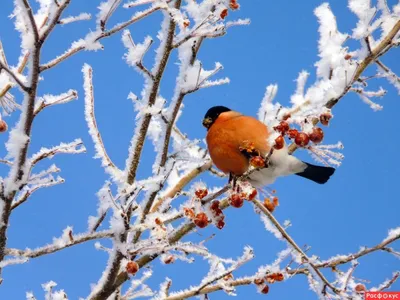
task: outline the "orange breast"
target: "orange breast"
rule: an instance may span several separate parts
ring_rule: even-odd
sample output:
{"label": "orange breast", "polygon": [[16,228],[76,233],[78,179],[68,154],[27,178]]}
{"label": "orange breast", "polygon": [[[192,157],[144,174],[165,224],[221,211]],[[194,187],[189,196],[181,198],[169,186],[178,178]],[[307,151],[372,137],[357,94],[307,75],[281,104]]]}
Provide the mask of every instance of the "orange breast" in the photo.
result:
{"label": "orange breast", "polygon": [[266,126],[256,119],[248,116],[244,116],[234,112],[228,112],[220,115],[216,121],[209,130],[206,138],[210,155],[217,168],[226,173],[232,173],[236,175],[241,175],[248,170],[249,164],[249,159],[239,151],[239,147],[243,145],[245,141],[249,141],[253,143],[256,149],[264,156],[268,153],[270,148],[267,142],[268,134],[268,130]]}

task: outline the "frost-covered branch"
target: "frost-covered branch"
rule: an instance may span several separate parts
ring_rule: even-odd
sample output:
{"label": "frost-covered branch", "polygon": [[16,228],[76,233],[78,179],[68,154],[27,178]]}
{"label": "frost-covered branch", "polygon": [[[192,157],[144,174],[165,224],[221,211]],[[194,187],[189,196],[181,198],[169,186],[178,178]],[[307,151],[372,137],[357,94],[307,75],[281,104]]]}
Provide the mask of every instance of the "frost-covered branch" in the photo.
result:
{"label": "frost-covered branch", "polygon": [[[27,63],[29,58],[30,54],[31,53],[27,52],[23,55],[22,61],[21,59],[20,63],[17,68],[17,72],[20,74],[21,74],[26,66]],[[3,87],[1,91],[0,89],[0,98],[4,97],[12,87],[13,86],[9,83]]]}
{"label": "frost-covered branch", "polygon": [[73,90],[69,90],[69,91],[56,96],[52,95],[45,95],[36,103],[35,108],[34,114],[35,116],[39,114],[44,108],[55,105],[68,103],[69,102],[78,99],[78,96],[77,91]]}
{"label": "frost-covered branch", "polygon": [[387,78],[397,89],[399,94],[400,94],[400,77],[397,75],[384,64],[379,60],[376,60],[376,63],[383,72],[383,76]]}
{"label": "frost-covered branch", "polygon": [[[348,78],[347,74],[347,70],[345,73],[346,83],[344,87],[342,88],[342,92],[336,97],[330,99],[323,105],[329,110],[333,108],[350,90],[355,83],[360,80],[361,76],[368,66],[377,61],[378,58],[385,52],[385,53],[395,45],[393,40],[400,30],[400,20],[398,20],[384,38],[372,49],[368,53],[362,61],[357,63],[357,66],[350,78]],[[289,147],[289,153],[293,153],[298,147],[294,142]],[[313,118],[312,122],[314,126],[319,122],[319,118]],[[302,106],[308,106],[310,103],[309,99],[302,104]],[[297,112],[298,108],[295,109]]]}
{"label": "frost-covered branch", "polygon": [[143,64],[143,60],[144,56],[148,51],[152,45],[153,41],[150,37],[146,37],[145,41],[141,44],[135,44],[129,31],[125,29],[122,35],[122,40],[125,46],[129,50],[125,57],[127,63],[131,65],[131,66],[135,66],[142,72],[151,79],[154,80],[154,76]]}
{"label": "frost-covered branch", "polygon": [[[24,93],[24,98],[20,118],[15,128],[11,131],[9,139],[7,143],[8,156],[14,160],[8,176],[4,181],[5,185],[0,201],[3,201],[0,221],[0,261],[4,261],[6,242],[7,240],[6,235],[9,219],[12,209],[12,202],[18,190],[25,185],[29,175],[30,163],[27,158],[28,151],[30,144],[30,135],[34,118],[35,103],[39,81],[40,69],[40,58],[42,48],[48,36],[53,29],[70,0],[65,0],[55,13],[51,21],[43,28],[36,24],[32,8],[27,0],[15,0],[16,29],[21,32],[22,42],[22,46],[28,59],[29,71],[27,84],[28,88]],[[39,34],[39,27],[44,30]],[[26,65],[22,61],[21,66]],[[23,67],[18,72],[22,72]]]}
{"label": "frost-covered branch", "polygon": [[[94,232],[86,232],[77,234],[73,234],[71,229],[67,229],[62,236],[58,238],[54,238],[53,243],[40,247],[33,249],[28,248],[23,250],[19,249],[12,248],[6,249],[6,255],[18,257],[35,258],[57,252],[76,245],[86,242],[101,239],[109,239],[113,237],[113,232],[111,229]],[[143,226],[131,226],[128,228],[128,232],[134,232],[138,230],[144,230]]]}
{"label": "frost-covered branch", "polygon": [[70,16],[62,19],[58,21],[58,24],[62,24],[63,25],[68,24],[74,22],[80,21],[89,20],[91,19],[91,15],[87,13],[82,13],[77,16]]}
{"label": "frost-covered branch", "polygon": [[239,278],[234,280],[230,280],[229,282],[224,283],[224,285],[220,284],[208,285],[210,286],[205,287],[196,294],[192,290],[175,293],[165,298],[162,299],[165,300],[178,300],[185,299],[200,295],[210,294],[214,292],[224,290],[228,287],[236,287],[240,286],[253,284],[253,277],[242,277],[244,278]]}
{"label": "frost-covered branch", "polygon": [[389,288],[398,280],[400,276],[400,272],[398,271],[394,273],[392,278],[383,283],[382,285],[377,288],[377,291],[382,291]]}
{"label": "frost-covered branch", "polygon": [[[176,293],[172,293],[167,299],[171,300],[172,299],[183,299],[195,296],[200,294],[204,294],[203,290],[210,286],[214,283],[222,279],[233,272],[239,267],[250,260],[254,257],[252,249],[245,249],[245,254],[236,262],[232,264],[232,266],[226,269],[222,269],[220,272],[216,272],[216,274],[212,274],[214,272],[211,272],[211,276],[210,275],[203,279],[202,283],[197,286],[191,288],[182,292]],[[227,286],[229,287],[229,283]]]}
{"label": "frost-covered branch", "polygon": [[111,160],[107,153],[102,139],[99,131],[97,125],[94,112],[94,98],[92,74],[93,72],[92,68],[89,65],[85,64],[82,70],[84,77],[85,103],[85,116],[89,129],[89,133],[91,136],[95,146],[96,152],[96,157],[100,158],[102,162],[102,165],[108,174],[110,174],[115,181],[119,182],[122,177],[122,173]]}
{"label": "frost-covered branch", "polygon": [[70,143],[61,143],[60,145],[50,148],[41,148],[39,152],[35,154],[31,157],[30,162],[32,166],[36,165],[37,163],[46,158],[52,158],[54,155],[59,154],[74,154],[85,153],[86,149],[81,139],[76,139],[76,140]]}
{"label": "frost-covered branch", "polygon": [[112,14],[113,14],[120,4],[122,0],[108,0],[106,1],[101,3],[99,7],[100,12],[98,13],[97,18],[97,23],[103,33],[104,31],[107,23]]}
{"label": "frost-covered branch", "polygon": [[182,191],[185,186],[200,174],[204,172],[205,171],[210,169],[212,165],[212,161],[208,161],[210,162],[207,162],[201,166],[194,169],[186,175],[181,178],[174,187],[167,192],[155,203],[151,209],[151,213],[152,213],[156,212],[166,199],[175,197],[180,191]]}
{"label": "frost-covered branch", "polygon": [[339,294],[341,292],[337,288],[333,286],[319,270],[314,264],[311,260],[306,254],[297,244],[285,230],[281,224],[279,223],[268,209],[256,199],[251,200],[258,209],[272,222],[275,227],[286,241],[294,248],[305,262],[309,264],[311,268],[322,281],[325,285],[329,287],[335,294]]}
{"label": "frost-covered branch", "polygon": [[63,243],[61,240],[57,240],[53,243],[45,246],[34,249],[27,249],[23,250],[10,248],[11,249],[6,249],[6,254],[12,256],[19,257],[34,258],[49,254],[71,247],[75,245],[94,240],[108,238],[112,237],[112,230],[104,230],[99,232],[89,233],[85,233],[73,235],[73,240],[67,239]]}
{"label": "frost-covered branch", "polygon": [[[119,24],[114,27],[108,31],[97,33],[95,37],[90,37],[96,42],[97,42],[104,38],[111,36],[114,34],[119,32],[134,23],[161,9],[163,7],[156,5],[136,14],[129,20]],[[59,56],[45,64],[40,67],[41,72],[49,69],[54,67],[68,58],[86,49],[87,45],[85,44],[84,40],[77,41],[79,42],[74,42],[70,48],[65,52]]]}
{"label": "frost-covered branch", "polygon": [[[166,18],[164,22],[168,22],[168,26],[165,33],[166,35],[165,39],[161,45],[160,45],[158,61],[154,72],[154,79],[149,88],[146,97],[146,102],[149,107],[153,106],[156,102],[157,99],[162,76],[165,70],[170,55],[173,49],[172,45],[176,26],[175,21],[171,18]],[[136,174],[143,148],[144,143],[152,117],[152,113],[147,113],[141,118],[132,141],[130,152],[126,167],[127,177],[127,183],[132,184],[136,178]],[[146,216],[152,205],[152,201],[148,201],[147,207],[145,208],[144,213]],[[181,4],[181,0],[176,0],[173,8],[178,9]]]}
{"label": "frost-covered branch", "polygon": [[[392,229],[389,233],[388,237],[384,239],[381,243],[369,248],[363,247],[360,251],[346,255],[338,255],[332,258],[315,264],[315,268],[330,268],[335,267],[339,265],[345,264],[377,251],[384,251],[387,246],[400,239],[400,228],[395,228],[397,229]],[[297,269],[296,272],[298,273],[302,273],[306,272],[306,269]]]}
{"label": "frost-covered branch", "polygon": [[25,85],[12,70],[10,70],[0,59],[0,73],[3,70],[12,77],[13,80],[20,86],[22,90],[26,91],[30,90]]}
{"label": "frost-covered branch", "polygon": [[11,208],[12,210],[16,208],[28,200],[29,197],[36,191],[42,188],[45,188],[54,186],[65,182],[64,181],[61,177],[57,177],[59,178],[49,180],[48,182],[44,182],[27,189],[22,195],[13,201]]}

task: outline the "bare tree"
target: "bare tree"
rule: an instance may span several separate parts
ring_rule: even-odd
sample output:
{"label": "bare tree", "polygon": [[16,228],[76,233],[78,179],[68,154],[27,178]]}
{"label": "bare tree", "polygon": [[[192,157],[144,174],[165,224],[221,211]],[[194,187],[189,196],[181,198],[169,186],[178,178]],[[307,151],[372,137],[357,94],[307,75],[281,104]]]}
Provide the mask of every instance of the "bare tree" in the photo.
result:
{"label": "bare tree", "polygon": [[[390,245],[400,238],[400,228],[391,229],[388,235],[371,247],[349,254],[326,259],[308,255],[308,250],[299,246],[287,230],[288,224],[282,224],[272,214],[279,201],[270,191],[258,191],[246,182],[246,177],[258,167],[253,166],[233,190],[229,183],[221,188],[207,188],[201,181],[189,186],[201,173],[208,172],[217,176],[226,176],[213,167],[207,152],[198,141],[189,139],[176,122],[182,111],[182,104],[186,96],[199,90],[228,83],[230,79],[216,77],[223,66],[217,62],[214,69],[205,70],[198,56],[205,40],[222,37],[235,26],[249,25],[249,20],[227,21],[227,15],[240,8],[237,0],[186,0],[137,0],[124,3],[120,0],[107,0],[100,4],[96,20],[96,28],[74,43],[63,54],[44,63],[41,54],[48,38],[57,26],[91,19],[90,15],[83,12],[79,16],[65,17],[64,12],[72,0],[39,0],[39,8],[35,11],[28,0],[15,0],[14,20],[16,29],[21,35],[21,54],[17,66],[10,66],[0,42],[0,98],[4,113],[19,113],[19,121],[10,131],[6,147],[8,154],[1,162],[9,166],[9,173],[0,181],[0,268],[21,263],[93,240],[108,239],[112,241],[112,249],[96,244],[98,249],[107,251],[109,257],[104,271],[86,299],[131,299],[140,297],[158,299],[184,299],[221,290],[232,295],[238,286],[253,284],[261,293],[268,293],[269,285],[300,275],[306,275],[311,288],[321,299],[362,299],[366,288],[355,275],[359,258],[378,251],[399,257],[399,253]],[[63,183],[63,178],[54,175],[61,170],[54,165],[38,173],[37,167],[42,161],[62,153],[75,154],[86,152],[85,147],[80,139],[50,148],[43,148],[33,156],[28,155],[31,142],[31,132],[36,116],[50,106],[67,103],[78,98],[78,91],[70,90],[58,95],[41,95],[38,90],[40,79],[49,70],[85,51],[95,51],[103,48],[102,40],[114,35],[121,35],[126,51],[124,59],[145,78],[140,97],[130,93],[137,115],[137,121],[124,167],[116,165],[108,154],[96,122],[94,105],[97,92],[92,82],[96,72],[88,63],[82,67],[85,105],[85,116],[96,154],[109,178],[98,192],[99,203],[97,215],[89,218],[89,229],[85,232],[75,234],[70,226],[53,243],[34,249],[14,249],[7,246],[9,216],[38,190]],[[338,151],[343,145],[322,145],[323,131],[317,124],[327,125],[332,117],[332,109],[348,94],[354,92],[374,110],[381,110],[381,106],[371,99],[385,95],[386,90],[370,91],[366,82],[385,78],[400,91],[400,79],[382,60],[384,55],[400,45],[400,3],[390,8],[385,0],[378,0],[376,8],[367,0],[349,0],[349,8],[359,19],[351,35],[339,32],[335,17],[328,4],[322,4],[314,11],[320,23],[319,56],[316,81],[306,89],[307,71],[299,72],[296,89],[291,98],[291,106],[285,107],[273,101],[278,89],[277,85],[268,86],[258,114],[259,119],[276,130],[270,141],[277,143],[293,141],[289,148],[290,153],[304,148],[318,161],[326,165],[339,165],[343,157]],[[222,258],[209,251],[204,243],[180,241],[198,228],[203,228],[212,224],[221,230],[225,223],[223,211],[230,207],[241,207],[245,199],[250,202],[268,230],[286,245],[286,249],[278,253],[274,262],[245,277],[234,278],[235,271],[254,257],[254,251],[248,246],[237,259]],[[182,291],[170,292],[173,282],[167,278],[160,288],[147,286],[146,281],[152,274],[152,263],[157,257],[167,264],[179,259],[190,262],[192,256],[202,256],[210,263],[210,271],[199,284]],[[135,41],[128,28],[144,18],[161,12],[163,19],[156,43],[150,35],[141,42]],[[168,64],[176,63],[171,56],[176,51],[178,55],[179,70],[172,99],[164,99],[159,88]],[[138,169],[143,153],[144,144],[147,139],[153,142],[156,153],[150,178],[138,178]],[[110,26],[110,19],[121,7],[135,11],[131,18]],[[67,298],[65,291],[54,291],[55,282],[42,285],[49,299]],[[157,48],[153,67],[147,67],[143,58],[155,44]],[[388,288],[400,277],[397,270],[392,278],[372,290],[380,291]],[[350,40],[359,41],[360,47],[354,49],[346,45]],[[373,76],[365,76],[365,69],[377,67]],[[17,103],[12,93],[23,94],[22,104]],[[327,273],[335,270],[335,281],[328,280]],[[1,119],[0,131],[7,131],[7,124]],[[109,222],[109,229],[99,230],[103,222]],[[183,205],[176,204],[178,199],[186,199]],[[33,293],[27,293],[27,299],[35,299]],[[340,270],[339,266],[347,267],[347,271]],[[258,199],[267,193],[262,202]]]}

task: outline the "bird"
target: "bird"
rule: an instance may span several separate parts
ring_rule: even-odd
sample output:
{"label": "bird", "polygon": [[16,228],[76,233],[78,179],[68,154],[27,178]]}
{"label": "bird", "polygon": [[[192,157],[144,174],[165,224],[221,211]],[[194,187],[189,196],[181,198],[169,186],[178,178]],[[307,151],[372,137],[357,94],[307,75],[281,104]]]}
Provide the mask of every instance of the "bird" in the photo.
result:
{"label": "bird", "polygon": [[320,184],[326,183],[336,170],[334,168],[325,166],[319,166],[304,162],[288,153],[288,149],[285,145],[282,149],[271,151],[271,146],[268,140],[274,129],[269,128],[263,123],[253,117],[244,115],[225,106],[213,106],[206,113],[202,122],[203,126],[207,129],[206,142],[210,157],[215,166],[233,179],[243,175],[249,170],[252,153],[243,150],[243,144],[250,143],[255,153],[264,158],[268,156],[267,165],[263,168],[259,168],[250,173],[247,179],[254,187],[261,188],[274,182],[278,177],[294,174],[310,180]]}

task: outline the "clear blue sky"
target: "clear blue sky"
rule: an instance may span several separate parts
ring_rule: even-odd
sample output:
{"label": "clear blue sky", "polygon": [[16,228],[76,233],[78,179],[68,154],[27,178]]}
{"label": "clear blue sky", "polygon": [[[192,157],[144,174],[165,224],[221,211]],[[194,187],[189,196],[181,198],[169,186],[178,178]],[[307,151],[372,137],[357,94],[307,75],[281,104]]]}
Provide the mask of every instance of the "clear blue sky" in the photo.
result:
{"label": "clear blue sky", "polygon": [[[385,86],[389,93],[381,101],[385,108],[380,112],[374,112],[354,95],[347,95],[334,110],[335,117],[326,132],[326,143],[343,141],[345,160],[327,185],[317,185],[297,177],[280,178],[274,186],[278,193],[281,204],[274,215],[281,221],[288,219],[294,224],[288,231],[300,245],[306,244],[312,246],[310,253],[325,259],[335,255],[358,251],[359,247],[375,245],[387,236],[387,230],[400,225],[400,205],[398,189],[399,170],[398,148],[400,99],[396,91],[383,80],[370,85],[374,87]],[[134,115],[131,102],[126,98],[130,91],[139,94],[142,88],[142,78],[122,60],[124,50],[120,33],[104,41],[105,51],[79,53],[55,69],[45,73],[39,89],[40,94],[47,93],[59,94],[71,88],[79,92],[79,100],[65,105],[49,108],[36,119],[33,129],[31,153],[38,151],[43,145],[49,147],[81,137],[89,151],[85,154],[70,156],[59,156],[42,164],[43,168],[54,163],[62,169],[61,176],[67,180],[65,184],[39,191],[12,215],[8,237],[8,246],[17,248],[36,247],[51,242],[53,237],[60,235],[66,226],[72,225],[76,233],[87,229],[87,217],[96,213],[97,200],[95,194],[107,178],[98,160],[93,160],[94,150],[84,118],[82,79],[81,67],[87,62],[94,68],[95,104],[97,121],[109,154],[117,165],[123,168],[134,124]],[[295,88],[295,80],[302,68],[312,73],[309,82],[315,80],[314,63],[317,59],[318,24],[312,10],[323,1],[293,1],[287,2],[255,0],[242,2],[241,10],[229,17],[249,17],[252,21],[251,26],[232,28],[225,37],[206,41],[199,55],[206,68],[211,68],[217,60],[225,66],[219,76],[230,76],[231,84],[197,92],[186,97],[184,112],[177,125],[192,138],[203,139],[206,133],[200,122],[206,110],[212,105],[225,105],[249,115],[256,115],[266,86],[272,83],[279,84],[278,101],[286,105]],[[26,264],[8,267],[3,270],[4,281],[0,287],[0,300],[25,299],[25,291],[33,291],[38,298],[42,297],[41,284],[53,280],[68,293],[70,299],[88,296],[91,283],[97,282],[107,260],[106,253],[95,250],[91,242],[52,255],[32,260]],[[214,227],[191,234],[190,238],[198,242],[213,233],[218,235],[206,244],[213,251],[223,257],[238,257],[246,244],[254,247],[256,258],[238,271],[240,275],[253,274],[260,265],[272,263],[278,251],[286,246],[268,233],[248,202],[242,209],[229,209],[226,213],[226,227],[221,232]],[[154,274],[149,282],[154,289],[168,276],[173,279],[172,291],[196,285],[207,271],[208,265],[199,257],[193,265],[182,263],[160,267],[159,260],[154,263]],[[375,286],[391,276],[393,271],[400,269],[400,260],[386,253],[376,253],[361,260],[354,276],[372,281],[367,287]],[[89,29],[95,27],[93,20],[58,27],[43,50],[42,61],[46,62],[67,49],[73,41],[85,36]],[[9,16],[13,10],[12,1],[0,2],[0,35],[10,64],[15,65],[19,54],[19,37]],[[269,299],[316,299],[303,275],[271,286]],[[356,19],[347,8],[347,0],[331,1],[331,6],[337,17],[340,31],[348,31],[356,24]],[[150,33],[154,38],[161,19],[161,13],[131,26],[131,34],[137,42]],[[167,99],[171,99],[178,67],[171,61],[161,86],[161,93]],[[65,15],[74,15],[84,11],[96,15],[95,1],[73,1]],[[140,166],[140,178],[150,174],[153,155],[152,146],[147,144]],[[400,75],[399,49],[395,49],[382,60]],[[260,299],[267,296],[257,294],[254,286],[238,288],[238,299]],[[112,24],[127,19],[133,12],[120,10],[111,21]],[[204,180],[210,184],[221,185],[225,182],[206,176]],[[211,295],[211,299],[227,299],[226,294],[220,293]],[[5,119],[11,127],[17,119],[15,114]],[[8,173],[7,167],[0,166],[1,177]],[[1,134],[0,142],[3,146],[7,138],[7,134]],[[306,153],[295,153],[304,159],[311,161]],[[145,61],[149,67],[154,58],[150,55]],[[5,147],[0,147],[0,157],[5,156]],[[395,283],[393,290],[400,290],[400,283]],[[17,92],[17,100],[21,102],[21,95]]]}

